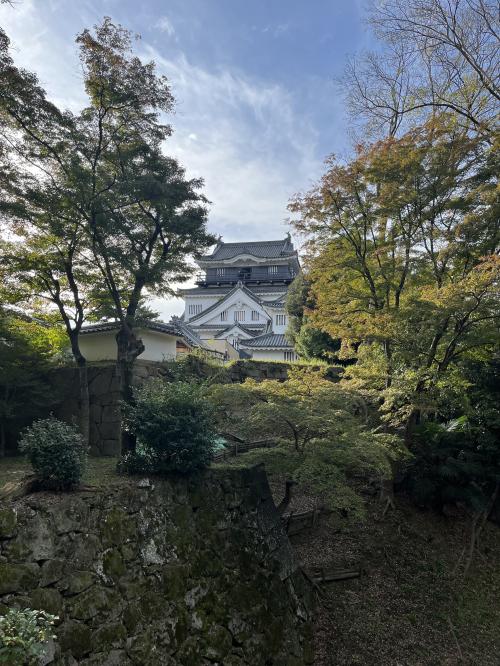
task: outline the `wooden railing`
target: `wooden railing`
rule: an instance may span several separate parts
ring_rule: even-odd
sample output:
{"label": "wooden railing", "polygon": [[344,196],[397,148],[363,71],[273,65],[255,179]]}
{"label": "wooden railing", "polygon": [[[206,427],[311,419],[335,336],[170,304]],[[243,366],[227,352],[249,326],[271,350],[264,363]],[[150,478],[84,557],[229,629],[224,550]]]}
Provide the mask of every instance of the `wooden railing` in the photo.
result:
{"label": "wooden railing", "polygon": [[215,453],[213,459],[214,462],[219,462],[257,448],[271,448],[277,445],[270,440],[259,440],[259,441],[247,443],[245,442],[233,442],[227,445],[222,449]]}

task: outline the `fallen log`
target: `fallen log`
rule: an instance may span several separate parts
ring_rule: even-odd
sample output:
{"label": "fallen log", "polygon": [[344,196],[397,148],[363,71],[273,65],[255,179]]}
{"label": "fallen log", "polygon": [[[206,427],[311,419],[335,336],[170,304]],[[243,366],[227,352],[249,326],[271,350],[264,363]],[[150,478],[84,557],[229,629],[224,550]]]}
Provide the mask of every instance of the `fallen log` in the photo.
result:
{"label": "fallen log", "polygon": [[327,567],[321,567],[305,568],[308,578],[316,584],[338,581],[361,577],[361,567],[347,568],[330,567],[326,566]]}
{"label": "fallen log", "polygon": [[33,478],[29,478],[18,481],[11,481],[4,484],[0,489],[0,500],[11,500],[20,498],[30,493],[34,484]]}

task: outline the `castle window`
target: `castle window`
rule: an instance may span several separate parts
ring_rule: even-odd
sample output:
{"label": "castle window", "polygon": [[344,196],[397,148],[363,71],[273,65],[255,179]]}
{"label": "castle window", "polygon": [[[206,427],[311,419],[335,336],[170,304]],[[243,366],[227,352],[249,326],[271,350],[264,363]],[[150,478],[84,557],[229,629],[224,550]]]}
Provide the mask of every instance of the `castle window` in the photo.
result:
{"label": "castle window", "polygon": [[278,266],[276,265],[271,265],[273,266],[268,266],[268,274],[271,275],[277,275],[278,273]]}
{"label": "castle window", "polygon": [[234,321],[239,322],[245,321],[245,311],[235,311],[234,314]]}
{"label": "castle window", "polygon": [[284,314],[277,314],[276,317],[276,325],[280,326],[284,326],[286,323],[286,315]]}
{"label": "castle window", "polygon": [[202,312],[203,307],[202,304],[190,304],[188,307],[188,314],[191,315],[196,315]]}
{"label": "castle window", "polygon": [[227,321],[228,317],[228,312],[229,311],[225,310],[220,313],[220,320],[223,321]]}
{"label": "castle window", "polygon": [[224,277],[225,275],[226,269],[224,268],[218,268],[217,267],[216,272],[217,277]]}
{"label": "castle window", "polygon": [[251,314],[251,320],[254,321],[259,321],[260,317],[259,312],[254,310]]}
{"label": "castle window", "polygon": [[296,356],[294,351],[290,351],[286,350],[288,351],[284,351],[284,360],[288,362],[291,362],[296,360]]}

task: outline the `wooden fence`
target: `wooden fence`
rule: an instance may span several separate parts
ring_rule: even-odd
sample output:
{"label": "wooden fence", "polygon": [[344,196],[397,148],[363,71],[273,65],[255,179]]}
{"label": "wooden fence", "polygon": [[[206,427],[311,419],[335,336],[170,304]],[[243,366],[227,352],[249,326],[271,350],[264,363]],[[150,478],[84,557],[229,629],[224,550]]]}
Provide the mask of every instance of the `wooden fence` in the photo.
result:
{"label": "wooden fence", "polygon": [[247,443],[243,442],[234,442],[225,446],[225,447],[214,454],[213,461],[215,462],[219,462],[257,448],[271,448],[277,445],[276,443],[270,440],[259,440],[261,441]]}

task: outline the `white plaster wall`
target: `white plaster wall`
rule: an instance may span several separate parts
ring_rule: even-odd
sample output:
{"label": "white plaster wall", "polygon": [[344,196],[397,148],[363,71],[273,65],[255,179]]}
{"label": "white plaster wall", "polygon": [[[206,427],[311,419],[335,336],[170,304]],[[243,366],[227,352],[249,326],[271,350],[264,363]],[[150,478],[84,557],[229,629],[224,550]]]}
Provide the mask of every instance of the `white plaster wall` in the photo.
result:
{"label": "white plaster wall", "polygon": [[[116,330],[111,331],[99,332],[80,335],[79,340],[80,346],[82,353],[89,362],[102,361],[115,361],[117,356],[116,335]],[[140,329],[138,333],[142,340],[145,346],[145,351],[137,358],[147,361],[161,361],[171,359],[176,357],[176,336],[166,334],[148,330]]]}
{"label": "white plaster wall", "polygon": [[254,349],[252,350],[248,349],[244,350],[252,353],[252,358],[256,360],[269,361],[284,361],[284,350],[262,350]]}
{"label": "white plaster wall", "polygon": [[89,362],[107,360],[115,361],[117,356],[117,350],[115,337],[116,335],[116,330],[112,331],[86,334],[79,336],[79,343],[82,354]]}
{"label": "white plaster wall", "polygon": [[192,318],[199,315],[189,314],[189,305],[202,305],[202,313],[214,304],[221,300],[221,296],[218,297],[214,296],[185,296],[185,310],[184,315],[185,321],[189,321]]}
{"label": "white plaster wall", "polygon": [[[285,322],[283,325],[279,325],[276,323],[277,319],[276,318],[278,313],[274,311],[270,311],[270,314],[272,314],[273,321],[272,322],[272,329],[274,333],[278,334],[282,334],[286,333],[288,326],[288,315],[285,315]],[[283,312],[278,314],[286,314]]]}

